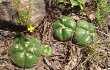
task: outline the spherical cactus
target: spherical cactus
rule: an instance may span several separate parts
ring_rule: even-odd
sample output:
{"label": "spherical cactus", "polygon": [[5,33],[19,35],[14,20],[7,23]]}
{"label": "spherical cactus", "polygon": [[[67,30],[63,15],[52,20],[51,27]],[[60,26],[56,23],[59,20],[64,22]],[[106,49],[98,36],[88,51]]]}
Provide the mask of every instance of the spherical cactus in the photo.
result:
{"label": "spherical cactus", "polygon": [[51,56],[52,54],[52,47],[51,49],[50,45],[42,45],[42,55],[47,56]]}
{"label": "spherical cactus", "polygon": [[76,32],[75,38],[76,42],[80,45],[85,46],[91,43],[96,41],[97,39],[97,34],[94,26],[92,26],[94,25],[84,20],[80,20],[80,22],[79,20],[76,26],[75,32]]}
{"label": "spherical cactus", "polygon": [[75,20],[70,17],[65,16],[63,17],[62,17],[57,20],[56,21],[54,25],[53,26],[53,31],[54,35],[57,39],[61,41],[65,41],[71,38],[73,33],[74,33],[75,27],[76,27],[76,23]]}
{"label": "spherical cactus", "polygon": [[30,67],[34,65],[34,64],[38,62],[38,59],[42,52],[41,51],[41,45],[39,41],[33,37],[26,36],[22,36],[18,38],[17,38],[13,41],[12,46],[10,48],[10,52],[9,56],[12,62],[14,62],[17,66],[22,67]]}

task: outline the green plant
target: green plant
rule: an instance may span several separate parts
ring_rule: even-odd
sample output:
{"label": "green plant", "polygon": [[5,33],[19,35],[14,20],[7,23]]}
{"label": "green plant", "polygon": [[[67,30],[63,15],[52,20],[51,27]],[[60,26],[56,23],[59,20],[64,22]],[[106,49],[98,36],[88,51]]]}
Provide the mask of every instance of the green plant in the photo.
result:
{"label": "green plant", "polygon": [[42,55],[48,56],[52,55],[52,47],[51,49],[50,45],[42,45]]}
{"label": "green plant", "polygon": [[28,6],[22,7],[22,5],[21,0],[15,0],[13,1],[14,5],[15,9],[16,9],[18,14],[17,13],[17,17],[14,18],[14,23],[22,25],[27,26],[27,30],[31,32],[33,32],[35,28],[34,25],[34,23],[30,20],[31,16],[30,18],[30,14],[32,7],[31,3],[32,5],[31,0],[29,1]]}
{"label": "green plant", "polygon": [[105,24],[106,18],[106,14],[110,14],[110,6],[108,5],[108,1],[110,0],[97,0],[96,4],[97,3],[96,13],[96,17],[101,27],[103,27]]}
{"label": "green plant", "polygon": [[16,9],[18,13],[18,17],[14,19],[14,22],[18,24],[28,25],[32,25],[32,22],[28,19],[30,19],[30,15],[29,15],[31,11],[32,5],[31,4],[31,0],[28,4],[28,6],[22,7],[22,5],[21,0],[15,0],[17,1],[13,1],[15,9]]}
{"label": "green plant", "polygon": [[75,20],[69,17],[65,16],[62,17],[57,20],[56,21],[54,25],[53,26],[53,31],[54,35],[57,39],[61,41],[65,41],[71,38],[73,33],[74,33],[75,27],[76,27],[76,23]]}
{"label": "green plant", "polygon": [[85,46],[91,43],[96,41],[97,39],[97,34],[95,29],[93,25],[90,23],[84,20],[80,20],[79,22],[78,20],[75,31],[76,35],[75,34],[75,39],[77,43],[78,44],[84,46]]}
{"label": "green plant", "polygon": [[[33,37],[27,36],[22,36],[18,38],[17,38],[13,41],[12,46],[10,48],[10,52],[9,56],[12,62],[14,62],[17,66],[24,67],[30,67],[34,65],[34,64],[38,62],[39,58],[42,54],[42,51],[47,50],[47,48],[45,49],[44,47],[42,50],[41,44],[38,40]],[[47,56],[52,54],[52,49],[49,47],[51,46],[48,46],[49,50],[51,50],[51,53],[50,51],[46,51],[47,52],[43,55]]]}
{"label": "green plant", "polygon": [[72,7],[79,5],[80,7],[80,5],[84,5],[85,4],[87,0],[58,0],[59,2],[63,2],[65,5],[67,3],[72,5]]}
{"label": "green plant", "polygon": [[14,22],[18,24],[27,25],[27,20],[29,20],[29,16],[28,12],[24,11],[19,11],[18,14],[18,18],[16,18],[15,17]]}

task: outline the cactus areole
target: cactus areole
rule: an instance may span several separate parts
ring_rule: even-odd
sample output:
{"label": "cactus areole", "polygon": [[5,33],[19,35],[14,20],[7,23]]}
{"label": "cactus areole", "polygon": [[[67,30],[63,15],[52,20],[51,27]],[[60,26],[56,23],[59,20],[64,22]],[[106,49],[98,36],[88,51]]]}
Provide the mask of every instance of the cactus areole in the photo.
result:
{"label": "cactus areole", "polygon": [[57,20],[56,21],[54,25],[53,26],[53,31],[54,35],[57,39],[61,41],[65,41],[71,38],[76,26],[76,24],[75,20],[70,17],[66,16],[64,16],[62,17]]}
{"label": "cactus areole", "polygon": [[85,46],[91,43],[96,41],[97,39],[97,34],[95,28],[92,23],[90,23],[84,20],[80,20],[79,22],[78,20],[75,31],[76,33],[75,38],[76,42],[80,45]]}
{"label": "cactus areole", "polygon": [[22,67],[31,67],[36,63],[38,62],[38,59],[42,52],[41,51],[41,45],[39,41],[33,37],[31,37],[21,36],[21,37],[14,40],[11,47],[10,48],[10,52],[9,56],[12,62],[14,62],[17,66]]}

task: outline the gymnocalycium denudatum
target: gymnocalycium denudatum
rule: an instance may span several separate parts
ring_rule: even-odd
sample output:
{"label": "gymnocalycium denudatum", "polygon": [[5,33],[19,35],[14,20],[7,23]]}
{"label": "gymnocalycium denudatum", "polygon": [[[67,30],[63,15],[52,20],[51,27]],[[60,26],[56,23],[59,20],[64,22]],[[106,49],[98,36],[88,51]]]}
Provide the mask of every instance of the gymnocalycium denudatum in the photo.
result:
{"label": "gymnocalycium denudatum", "polygon": [[52,47],[51,49],[50,45],[44,45],[43,43],[42,48],[42,55],[47,56],[51,56],[52,54]]}
{"label": "gymnocalycium denudatum", "polygon": [[54,25],[53,26],[53,31],[54,35],[57,39],[61,41],[65,41],[71,38],[73,33],[74,33],[75,27],[76,27],[76,23],[75,20],[70,17],[66,16],[64,16],[55,21]]}
{"label": "gymnocalycium denudatum", "polygon": [[77,22],[75,32],[75,37],[74,37],[77,43],[78,44],[84,46],[85,46],[91,43],[96,41],[97,39],[97,34],[95,28],[93,24],[88,22],[84,20],[81,20]]}
{"label": "gymnocalycium denudatum", "polygon": [[[50,56],[52,54],[52,49],[49,45],[47,48],[43,47],[39,40],[36,39],[36,38],[28,36],[22,36],[17,38],[16,38],[13,42],[9,50],[10,51],[9,56],[11,61],[16,65],[20,67],[25,67],[23,68],[27,67],[31,67],[38,62],[40,56],[42,55],[46,56]],[[45,54],[44,55],[44,50],[47,50]],[[50,50],[51,50],[51,51],[47,51]],[[43,50],[43,55],[42,53]]]}
{"label": "gymnocalycium denudatum", "polygon": [[71,39],[69,38],[73,38],[74,41],[78,44],[82,46],[85,46],[94,42],[97,40],[97,34],[95,28],[95,26],[91,23],[88,22],[84,20],[80,20],[77,22],[75,22],[73,18],[65,16],[63,17],[62,17],[55,21],[55,24],[53,26],[53,34],[55,37],[57,39],[61,41],[65,41]]}

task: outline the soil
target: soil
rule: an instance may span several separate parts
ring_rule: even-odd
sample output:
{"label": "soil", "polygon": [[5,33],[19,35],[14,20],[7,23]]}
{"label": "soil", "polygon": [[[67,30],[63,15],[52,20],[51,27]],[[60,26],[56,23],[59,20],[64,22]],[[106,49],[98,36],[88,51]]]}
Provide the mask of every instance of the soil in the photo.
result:
{"label": "soil", "polygon": [[[45,0],[45,6],[46,14],[40,24],[34,31],[33,33],[28,32],[24,26],[20,26],[12,24],[13,23],[9,20],[13,19],[9,16],[12,16],[15,11],[11,9],[11,6],[5,7],[10,3],[5,1],[3,3],[1,0],[0,5],[0,70],[105,70],[103,69],[108,70],[110,69],[110,43],[108,43],[110,40],[110,22],[109,20],[108,21],[103,28],[103,29],[100,28],[95,17],[94,18],[95,7],[94,0],[90,0],[90,3],[88,2],[85,7],[84,10],[87,14],[86,16],[82,15],[79,14],[79,9],[81,8],[77,7],[71,8],[71,6],[58,3],[57,0]],[[99,46],[94,45],[94,47],[90,45],[89,47],[96,50],[93,54],[89,53],[88,52],[83,46],[80,46],[72,42],[72,40],[71,40],[64,42],[59,41],[53,37],[52,27],[54,23],[55,20],[64,15],[69,16],[73,18],[77,21],[81,19],[84,19],[92,23],[96,26],[96,28],[98,35],[98,39],[97,43],[99,43]],[[14,38],[20,35],[30,35],[35,37],[45,44],[50,44],[53,50],[53,52],[52,56],[48,57],[41,56],[38,63],[32,67],[30,68],[21,68],[14,65],[10,62],[8,54],[9,53],[9,49]],[[3,10],[5,10],[3,9],[10,10],[11,12],[11,14],[7,13],[9,14],[3,15],[2,9]],[[110,20],[110,17],[107,17],[108,20],[109,18]]]}

